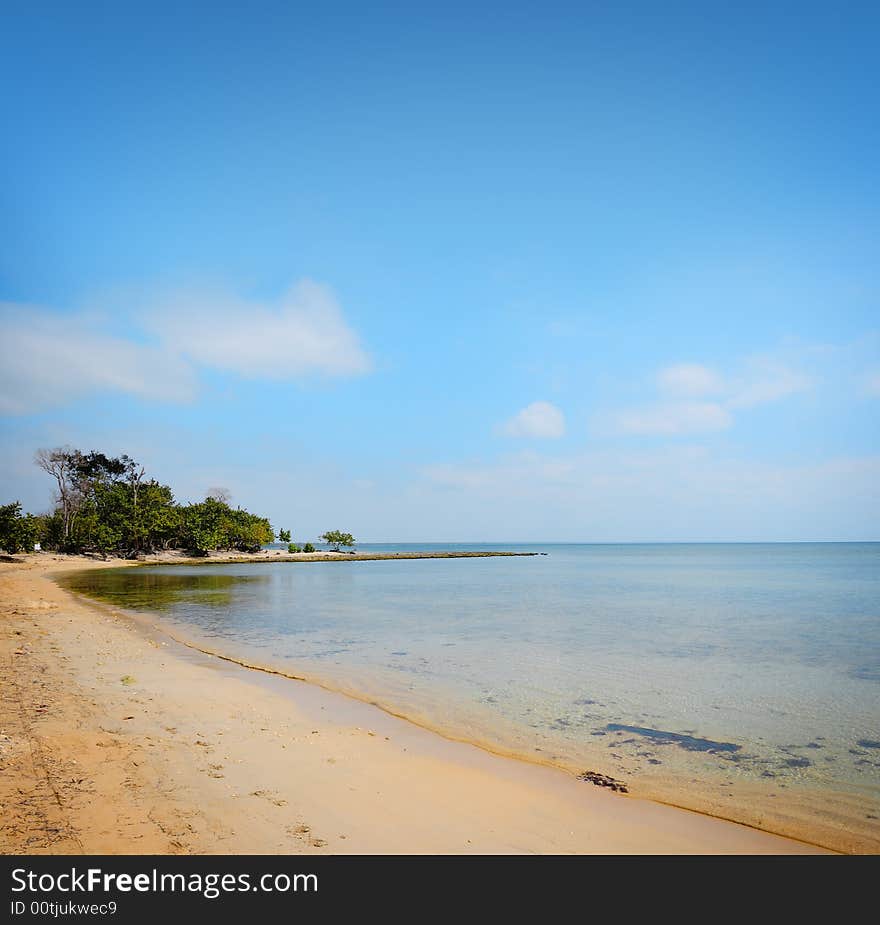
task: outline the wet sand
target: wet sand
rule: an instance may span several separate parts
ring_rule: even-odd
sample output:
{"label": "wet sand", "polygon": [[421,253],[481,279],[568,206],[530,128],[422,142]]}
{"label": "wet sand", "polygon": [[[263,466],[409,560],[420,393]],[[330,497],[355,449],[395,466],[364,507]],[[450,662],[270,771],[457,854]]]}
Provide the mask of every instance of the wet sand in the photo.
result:
{"label": "wet sand", "polygon": [[0,563],[0,808],[0,852],[14,853],[818,853],[822,849],[723,820],[596,787],[564,771],[495,755],[467,743],[455,742],[366,704],[306,683],[268,676],[189,649],[110,610],[78,600],[50,580],[51,573],[124,564],[42,554]]}

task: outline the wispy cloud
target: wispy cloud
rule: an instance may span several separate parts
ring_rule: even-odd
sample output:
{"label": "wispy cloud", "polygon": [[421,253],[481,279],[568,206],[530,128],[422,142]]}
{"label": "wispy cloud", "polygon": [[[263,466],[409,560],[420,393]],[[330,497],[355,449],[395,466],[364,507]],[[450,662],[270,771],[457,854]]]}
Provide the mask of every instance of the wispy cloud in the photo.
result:
{"label": "wispy cloud", "polygon": [[578,468],[578,460],[573,457],[550,457],[532,452],[520,452],[494,463],[452,464],[438,464],[424,467],[420,476],[428,482],[441,488],[467,491],[472,490],[494,492],[494,486],[503,485],[510,489],[534,488],[539,485],[563,485]]}
{"label": "wispy cloud", "polygon": [[655,377],[660,399],[643,406],[619,411],[615,417],[615,429],[620,433],[652,435],[683,435],[725,430],[733,425],[735,411],[777,401],[810,389],[815,382],[811,377],[770,356],[754,356],[743,361],[735,373],[727,376],[708,366],[697,363],[678,363],[661,369]]}
{"label": "wispy cloud", "polygon": [[190,401],[198,394],[198,368],[206,367],[256,379],[291,380],[311,375],[348,376],[369,372],[372,362],[329,288],[307,280],[295,285],[276,301],[248,300],[218,289],[169,291],[160,297],[143,295],[129,299],[126,308],[114,316],[136,333],[126,338],[108,330],[108,317],[85,311],[69,314],[17,303],[0,303],[0,414],[19,414],[70,401],[91,393],[121,393],[159,401]]}
{"label": "wispy cloud", "polygon": [[536,401],[523,408],[502,426],[502,432],[507,436],[519,438],[548,439],[554,439],[562,437],[565,432],[565,420],[563,412],[553,404],[545,401]]}
{"label": "wispy cloud", "polygon": [[721,376],[709,367],[695,363],[680,363],[665,368],[660,371],[657,378],[659,388],[664,392],[670,395],[692,397],[700,397],[708,395],[715,395],[724,391],[725,385]]}
{"label": "wispy cloud", "polygon": [[699,433],[724,430],[731,426],[732,418],[728,410],[717,402],[664,402],[650,407],[621,412],[618,418],[618,428],[622,433],[637,434],[675,435]]}
{"label": "wispy cloud", "polygon": [[373,366],[355,331],[349,326],[333,293],[327,286],[303,279],[276,301],[249,300],[228,292],[187,290],[166,295],[148,314],[147,326],[165,343],[167,350],[180,352],[200,364],[254,378],[288,379],[313,374],[348,376],[368,372]]}
{"label": "wispy cloud", "polygon": [[875,538],[880,506],[876,486],[880,473],[880,456],[836,457],[821,462],[798,464],[771,464],[723,456],[702,445],[680,444],[647,451],[607,450],[560,456],[520,452],[497,460],[427,466],[422,472],[422,495],[412,503],[429,503],[467,526],[474,538],[506,535],[523,537],[523,524],[528,524],[535,537],[601,541],[651,540],[854,539]]}
{"label": "wispy cloud", "polygon": [[0,339],[0,414],[19,414],[78,398],[90,392],[112,391],[163,401],[186,401],[192,399],[196,391],[196,377],[191,367],[179,357],[161,348],[131,341],[105,333],[97,321],[86,315],[63,315],[28,305],[1,303],[0,322],[3,333]]}
{"label": "wispy cloud", "polygon": [[742,375],[731,381],[728,400],[729,408],[747,408],[770,402],[777,401],[808,390],[815,384],[811,377],[769,357],[757,357],[749,360]]}

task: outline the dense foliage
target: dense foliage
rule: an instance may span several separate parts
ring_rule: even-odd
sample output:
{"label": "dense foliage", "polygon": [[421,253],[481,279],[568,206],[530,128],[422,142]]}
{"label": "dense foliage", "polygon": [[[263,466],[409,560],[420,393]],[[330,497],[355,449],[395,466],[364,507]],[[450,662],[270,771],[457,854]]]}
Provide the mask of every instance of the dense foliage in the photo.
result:
{"label": "dense foliage", "polygon": [[355,539],[351,534],[336,530],[324,533],[320,538],[333,548],[334,551],[340,551],[341,546],[352,547],[355,543]]}
{"label": "dense foliage", "polygon": [[38,533],[36,519],[29,515],[21,515],[21,503],[17,501],[0,507],[0,548],[12,553],[32,550]]}
{"label": "dense foliage", "polygon": [[126,455],[114,458],[95,451],[85,453],[67,447],[38,451],[36,463],[55,479],[55,507],[49,514],[21,516],[21,506],[17,502],[0,508],[0,547],[12,552],[32,549],[36,541],[46,548],[70,552],[96,551],[103,554],[112,553],[133,557],[140,553],[173,548],[183,548],[197,554],[206,554],[210,549],[256,551],[274,539],[274,532],[268,520],[240,508],[233,509],[225,498],[208,497],[202,502],[183,504],[175,502],[171,488],[145,476],[145,470]]}

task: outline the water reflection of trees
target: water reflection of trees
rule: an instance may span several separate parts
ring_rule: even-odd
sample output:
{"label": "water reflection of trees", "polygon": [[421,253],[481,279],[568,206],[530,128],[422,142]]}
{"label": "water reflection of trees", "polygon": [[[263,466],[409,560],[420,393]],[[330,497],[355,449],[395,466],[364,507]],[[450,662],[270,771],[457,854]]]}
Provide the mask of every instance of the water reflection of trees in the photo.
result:
{"label": "water reflection of trees", "polygon": [[177,604],[218,607],[228,606],[232,603],[234,590],[238,585],[268,581],[268,575],[241,575],[201,571],[169,574],[137,569],[122,569],[90,572],[69,576],[64,582],[69,589],[115,605],[133,609],[166,610]]}

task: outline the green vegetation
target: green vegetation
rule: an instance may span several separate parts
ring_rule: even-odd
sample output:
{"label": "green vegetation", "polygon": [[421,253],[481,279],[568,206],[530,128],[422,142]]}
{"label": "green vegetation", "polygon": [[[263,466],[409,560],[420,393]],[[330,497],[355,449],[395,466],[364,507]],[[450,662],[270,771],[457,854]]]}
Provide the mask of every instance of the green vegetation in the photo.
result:
{"label": "green vegetation", "polygon": [[309,542],[304,544],[302,551],[306,553],[313,553],[316,551],[314,545]]}
{"label": "green vegetation", "polygon": [[288,543],[288,553],[298,553],[303,551],[299,545],[295,543]]}
{"label": "green vegetation", "polygon": [[340,551],[340,547],[353,547],[355,544],[355,538],[350,534],[339,531],[329,531],[319,537],[332,547],[333,551]]}
{"label": "green vegetation", "polygon": [[145,477],[145,469],[126,455],[112,458],[96,451],[85,453],[68,447],[37,451],[35,462],[56,481],[55,507],[49,514],[22,516],[19,502],[0,507],[0,547],[12,552],[31,550],[37,541],[45,548],[69,552],[95,551],[105,555],[112,553],[133,558],[144,552],[169,549],[185,549],[202,556],[213,550],[255,552],[275,538],[269,519],[230,506],[223,490],[196,503],[178,504],[170,487]]}
{"label": "green vegetation", "polygon": [[17,501],[4,506],[0,506],[0,548],[12,553],[32,550],[37,539],[37,523],[35,518],[30,515],[21,515],[21,503]]}
{"label": "green vegetation", "polygon": [[203,502],[181,508],[183,522],[180,537],[180,546],[204,555],[211,549],[236,550],[247,552],[257,552],[264,544],[274,541],[274,533],[267,519],[259,517],[241,509],[231,509],[228,504],[209,497]]}
{"label": "green vegetation", "polygon": [[291,539],[291,531],[289,530],[280,529],[278,532],[278,540],[281,542],[285,542],[290,543]]}

